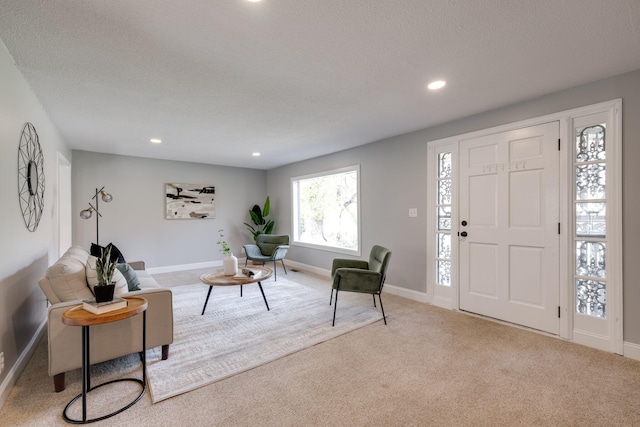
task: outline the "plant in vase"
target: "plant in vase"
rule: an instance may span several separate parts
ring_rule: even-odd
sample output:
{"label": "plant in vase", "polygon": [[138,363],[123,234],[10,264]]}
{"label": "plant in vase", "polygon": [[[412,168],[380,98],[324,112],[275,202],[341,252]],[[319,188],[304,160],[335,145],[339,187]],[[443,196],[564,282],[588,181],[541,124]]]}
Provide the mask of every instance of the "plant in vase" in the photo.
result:
{"label": "plant in vase", "polygon": [[112,301],[115,289],[115,283],[113,283],[113,278],[117,263],[111,259],[111,247],[102,248],[100,257],[97,258],[96,263],[96,269],[98,282],[96,286],[94,286],[94,293],[96,298],[96,302]]}
{"label": "plant in vase", "polygon": [[223,229],[218,230],[219,234],[219,239],[217,243],[220,247],[220,252],[222,252],[224,256],[223,261],[224,275],[233,275],[237,274],[238,266],[237,259],[233,254],[230,247],[224,239],[224,234]]}
{"label": "plant in vase", "polygon": [[267,220],[266,218],[270,212],[270,200],[268,195],[262,209],[257,204],[249,211],[253,224],[253,226],[247,223],[244,223],[252,234],[255,242],[258,235],[263,234],[271,234],[275,224],[274,220]]}

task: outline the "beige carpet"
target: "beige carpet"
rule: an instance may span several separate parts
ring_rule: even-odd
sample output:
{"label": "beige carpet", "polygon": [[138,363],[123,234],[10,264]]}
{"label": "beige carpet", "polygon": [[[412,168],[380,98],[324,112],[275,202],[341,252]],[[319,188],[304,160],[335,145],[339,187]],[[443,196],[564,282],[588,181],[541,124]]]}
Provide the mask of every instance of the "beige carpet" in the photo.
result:
{"label": "beige carpet", "polygon": [[[528,331],[385,294],[383,299],[388,325],[380,321],[226,379],[154,404],[148,394],[128,410],[94,426],[231,426],[606,426],[640,426],[640,362]],[[0,411],[0,426],[36,427],[69,426],[60,418],[64,405],[81,390],[80,369],[67,373],[67,390],[54,394],[51,378],[47,374],[47,339],[40,344]],[[140,375],[139,360],[133,356],[92,366],[96,383],[115,378]],[[90,403],[92,412],[111,409],[137,393],[119,386],[97,390]],[[153,275],[164,286],[194,284],[206,269]],[[289,271],[288,278],[329,295],[329,279],[308,273]],[[356,305],[371,306],[370,295],[346,294],[339,297]]]}
{"label": "beige carpet", "polygon": [[263,282],[263,288],[270,308],[268,312],[257,284],[245,285],[242,298],[239,287],[214,287],[205,314],[201,315],[203,306],[209,287],[202,284],[173,287],[174,315],[174,342],[170,348],[170,357],[163,362],[157,349],[147,365],[148,381],[153,402],[158,402],[232,376],[341,335],[382,319],[381,313],[373,307],[358,306],[341,299],[335,328],[331,324],[333,309],[329,304],[329,294],[311,288],[281,277],[276,281]]}

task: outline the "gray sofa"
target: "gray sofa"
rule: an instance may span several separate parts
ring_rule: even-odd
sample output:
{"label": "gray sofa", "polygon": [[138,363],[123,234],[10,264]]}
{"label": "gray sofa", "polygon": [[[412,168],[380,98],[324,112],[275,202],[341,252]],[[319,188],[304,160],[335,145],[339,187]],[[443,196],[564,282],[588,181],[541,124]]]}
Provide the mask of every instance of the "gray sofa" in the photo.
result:
{"label": "gray sofa", "polygon": [[[65,389],[65,372],[80,368],[82,364],[82,327],[63,325],[61,313],[93,296],[87,284],[86,269],[90,254],[83,247],[73,246],[58,260],[47,269],[45,276],[39,280],[39,284],[49,302],[47,333],[48,337],[49,375],[54,378],[54,388],[57,393]],[[147,349],[162,346],[162,360],[168,358],[169,346],[173,341],[173,317],[172,294],[170,289],[160,287],[150,274],[144,270],[144,262],[128,263],[135,270],[140,283],[140,290],[129,292],[127,285],[115,292],[119,296],[143,296],[148,302],[146,344]],[[90,332],[90,357],[93,364],[142,351],[142,316],[135,316],[128,319],[106,324],[92,326]]]}

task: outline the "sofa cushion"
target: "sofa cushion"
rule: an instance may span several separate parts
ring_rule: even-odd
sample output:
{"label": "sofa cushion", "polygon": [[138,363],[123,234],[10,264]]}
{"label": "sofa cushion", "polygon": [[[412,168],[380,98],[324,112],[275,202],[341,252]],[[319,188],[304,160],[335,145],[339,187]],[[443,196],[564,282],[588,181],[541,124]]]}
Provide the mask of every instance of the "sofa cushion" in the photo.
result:
{"label": "sofa cushion", "polygon": [[[91,289],[98,284],[98,280],[96,266],[97,258],[93,255],[89,256],[85,267],[86,275],[86,282],[90,289]],[[113,277],[112,281],[116,283],[115,291],[115,295],[120,295],[129,292],[127,281],[120,271],[116,267]]]}
{"label": "sofa cushion", "polygon": [[140,282],[140,287],[142,290],[155,289],[161,288],[161,286],[157,283],[153,277],[148,271],[144,270],[136,270],[137,276]]}
{"label": "sofa cushion", "polygon": [[86,261],[89,255],[88,251],[80,246],[76,245],[72,246],[66,251],[62,257],[70,257],[79,260],[83,265],[86,264]]}
{"label": "sofa cushion", "polygon": [[139,280],[135,270],[128,264],[124,263],[120,263],[115,266],[122,274],[125,278],[127,282],[128,287],[128,291],[135,291],[140,290],[140,280]]}
{"label": "sofa cushion", "polygon": [[61,302],[90,298],[94,295],[87,286],[85,267],[84,263],[73,257],[62,257],[55,263],[48,268],[45,274],[54,292]]}

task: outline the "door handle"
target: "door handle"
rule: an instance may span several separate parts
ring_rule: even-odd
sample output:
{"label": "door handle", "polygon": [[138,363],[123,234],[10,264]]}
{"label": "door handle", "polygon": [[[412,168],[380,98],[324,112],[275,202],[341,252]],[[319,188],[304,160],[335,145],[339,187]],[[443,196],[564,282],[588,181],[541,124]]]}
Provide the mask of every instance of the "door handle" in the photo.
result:
{"label": "door handle", "polygon": [[460,236],[463,237],[467,237],[468,233],[465,231],[464,231],[460,233]]}

